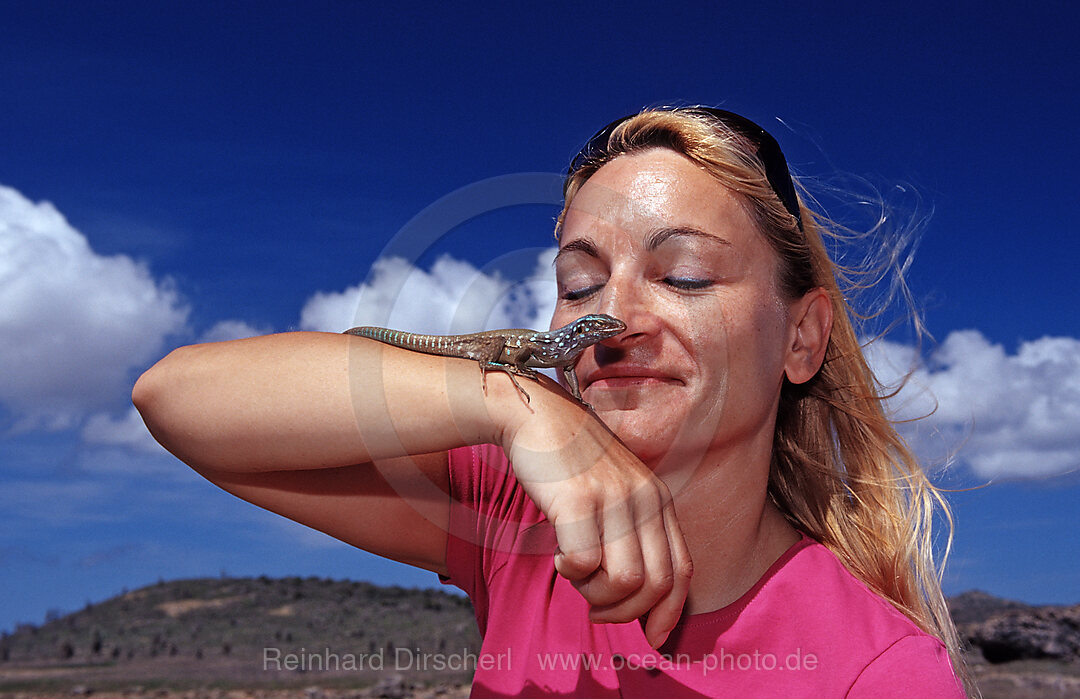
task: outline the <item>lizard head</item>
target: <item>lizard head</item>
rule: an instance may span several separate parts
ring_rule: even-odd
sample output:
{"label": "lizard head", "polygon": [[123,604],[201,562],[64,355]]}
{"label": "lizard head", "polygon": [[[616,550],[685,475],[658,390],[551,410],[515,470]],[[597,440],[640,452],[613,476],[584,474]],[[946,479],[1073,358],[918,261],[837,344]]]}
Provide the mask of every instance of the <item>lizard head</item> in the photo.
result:
{"label": "lizard head", "polygon": [[605,314],[588,314],[577,319],[560,330],[568,330],[570,335],[587,346],[619,334],[626,330],[626,325],[623,321]]}
{"label": "lizard head", "polygon": [[576,355],[588,347],[604,340],[618,335],[626,330],[626,325],[623,321],[605,314],[590,314],[581,317],[566,325],[549,333],[563,354]]}
{"label": "lizard head", "polygon": [[626,327],[624,322],[611,316],[603,314],[590,314],[581,317],[562,327],[546,332],[537,332],[531,339],[535,346],[533,356],[540,366],[550,366],[563,365],[573,361],[588,347],[625,331]]}

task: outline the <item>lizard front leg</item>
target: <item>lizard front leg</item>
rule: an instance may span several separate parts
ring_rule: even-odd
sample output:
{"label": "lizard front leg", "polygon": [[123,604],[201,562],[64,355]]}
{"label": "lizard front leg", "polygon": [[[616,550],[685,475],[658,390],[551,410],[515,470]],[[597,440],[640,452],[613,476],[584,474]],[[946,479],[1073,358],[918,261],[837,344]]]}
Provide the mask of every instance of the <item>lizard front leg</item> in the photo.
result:
{"label": "lizard front leg", "polygon": [[499,370],[505,372],[509,376],[515,387],[524,399],[527,404],[531,402],[530,396],[522,387],[514,376],[524,376],[539,381],[539,375],[534,371],[527,367],[490,361],[480,361],[479,363],[482,374],[483,387],[486,395],[486,372],[489,370]]}
{"label": "lizard front leg", "polygon": [[557,368],[563,378],[572,396],[585,406],[591,409],[592,406],[582,398],[580,391],[578,378],[576,374],[576,368],[577,360],[566,365]]}
{"label": "lizard front leg", "polygon": [[559,367],[558,369],[567,385],[572,396],[580,402],[584,402],[581,396],[578,382],[573,364],[563,367]]}

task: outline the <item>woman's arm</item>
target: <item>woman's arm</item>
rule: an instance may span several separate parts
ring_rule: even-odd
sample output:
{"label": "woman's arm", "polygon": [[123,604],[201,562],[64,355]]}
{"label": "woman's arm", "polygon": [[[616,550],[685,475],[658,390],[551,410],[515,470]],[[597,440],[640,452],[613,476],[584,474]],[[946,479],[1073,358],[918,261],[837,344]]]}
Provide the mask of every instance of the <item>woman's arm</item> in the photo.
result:
{"label": "woman's arm", "polygon": [[317,469],[371,462],[376,459],[435,452],[467,444],[492,441],[497,424],[487,415],[477,364],[409,352],[352,336],[323,333],[290,333],[178,348],[145,373],[134,386],[133,399],[153,436],[166,448],[191,466],[233,473]]}
{"label": "woman's arm", "polygon": [[477,362],[421,354],[342,334],[291,333],[180,348],[146,372],[136,385],[132,397],[153,435],[169,450],[216,484],[243,498],[372,552],[442,573],[446,572],[445,549],[449,504],[446,450],[467,444],[494,443],[506,449],[524,489],[555,526],[560,549],[556,561],[560,573],[572,580],[593,607],[596,621],[626,621],[649,614],[647,633],[656,646],[677,621],[688,587],[690,563],[666,487],[591,414],[545,378],[543,384],[524,383],[532,399],[527,405],[504,373],[489,372],[485,392]]}
{"label": "woman's arm", "polygon": [[[446,450],[460,445],[493,441],[476,364],[408,352],[351,336],[322,333],[291,333],[179,348],[146,372],[135,385],[132,398],[152,434],[166,448],[216,485],[250,502],[376,554],[445,574],[445,547],[449,508]],[[458,424],[474,427],[464,435]]]}

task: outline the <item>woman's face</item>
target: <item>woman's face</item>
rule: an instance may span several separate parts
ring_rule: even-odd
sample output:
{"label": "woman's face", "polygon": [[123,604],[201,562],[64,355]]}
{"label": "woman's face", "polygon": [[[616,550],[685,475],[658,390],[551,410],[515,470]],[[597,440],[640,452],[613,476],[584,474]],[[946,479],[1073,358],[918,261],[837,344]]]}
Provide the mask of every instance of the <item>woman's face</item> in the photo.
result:
{"label": "woman's face", "polygon": [[557,328],[586,313],[606,313],[626,321],[627,331],[586,351],[576,369],[584,397],[612,430],[643,460],[655,467],[671,456],[673,467],[749,443],[770,449],[785,362],[793,339],[788,306],[777,291],[777,258],[734,194],[687,158],[673,151],[658,148],[616,158],[585,181],[564,217],[556,266],[559,296],[552,325]]}

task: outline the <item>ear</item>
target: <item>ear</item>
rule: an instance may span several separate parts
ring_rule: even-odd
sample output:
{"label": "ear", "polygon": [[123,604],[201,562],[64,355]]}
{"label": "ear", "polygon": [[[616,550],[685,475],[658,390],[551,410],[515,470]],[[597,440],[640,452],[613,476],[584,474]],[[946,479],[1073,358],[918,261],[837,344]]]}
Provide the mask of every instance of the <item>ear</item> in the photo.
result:
{"label": "ear", "polygon": [[791,330],[791,342],[784,366],[785,374],[788,380],[798,385],[810,380],[821,367],[829,340],[833,319],[833,307],[828,293],[822,288],[818,287],[807,292],[803,297],[792,304],[790,308]]}

